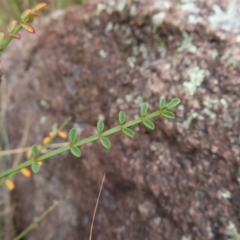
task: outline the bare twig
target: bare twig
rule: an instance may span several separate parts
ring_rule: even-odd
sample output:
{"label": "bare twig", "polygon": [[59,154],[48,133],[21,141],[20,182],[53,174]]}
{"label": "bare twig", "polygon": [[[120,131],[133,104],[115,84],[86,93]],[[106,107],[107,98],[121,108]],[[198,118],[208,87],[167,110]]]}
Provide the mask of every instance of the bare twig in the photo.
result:
{"label": "bare twig", "polygon": [[94,222],[97,209],[100,197],[102,190],[102,189],[104,182],[105,178],[105,174],[104,174],[101,185],[97,200],[96,205],[94,211],[93,217],[91,225],[89,240],[92,240],[92,234]]}

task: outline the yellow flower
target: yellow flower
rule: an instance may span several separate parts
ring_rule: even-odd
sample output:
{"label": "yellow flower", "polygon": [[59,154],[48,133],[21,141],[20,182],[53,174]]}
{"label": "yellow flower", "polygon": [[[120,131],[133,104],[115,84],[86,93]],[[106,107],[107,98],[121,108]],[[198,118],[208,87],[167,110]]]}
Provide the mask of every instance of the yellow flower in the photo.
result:
{"label": "yellow flower", "polygon": [[67,136],[66,132],[62,131],[59,131],[58,133],[59,137],[63,138],[64,139],[68,138],[67,137]]}
{"label": "yellow flower", "polygon": [[13,181],[9,179],[8,178],[5,182],[6,185],[9,190],[12,191],[15,187],[15,185]]}
{"label": "yellow flower", "polygon": [[49,133],[49,137],[52,138],[56,132],[52,131]]}
{"label": "yellow flower", "polygon": [[28,168],[24,168],[20,170],[22,174],[26,177],[30,177],[31,176],[31,172]]}
{"label": "yellow flower", "polygon": [[45,137],[43,140],[43,144],[45,145],[49,143],[51,139],[49,136]]}

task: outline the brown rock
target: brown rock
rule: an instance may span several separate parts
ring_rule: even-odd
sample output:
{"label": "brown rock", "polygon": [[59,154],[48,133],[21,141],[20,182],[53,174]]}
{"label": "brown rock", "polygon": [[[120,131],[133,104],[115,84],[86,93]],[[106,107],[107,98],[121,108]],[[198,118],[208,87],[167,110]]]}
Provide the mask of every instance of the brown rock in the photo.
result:
{"label": "brown rock", "polygon": [[[177,1],[144,1],[118,1],[113,6],[106,1],[68,9],[59,16],[51,17],[40,22],[36,28],[37,32],[36,36],[24,35],[22,40],[11,45],[3,58],[4,72],[8,85],[9,102],[8,109],[8,127],[12,149],[16,147],[21,138],[26,117],[30,115],[32,120],[28,144],[39,143],[55,123],[60,124],[69,116],[73,117],[72,125],[82,128],[81,139],[94,133],[95,126],[99,115],[105,116],[105,127],[109,128],[117,124],[117,115],[120,110],[126,111],[128,119],[133,119],[139,111],[138,104],[142,101],[148,101],[151,111],[157,108],[159,97],[165,97],[169,100],[174,97],[180,97],[183,103],[175,112],[177,116],[176,120],[155,119],[156,131],[149,131],[138,125],[134,141],[120,134],[111,136],[112,147],[110,151],[104,150],[98,142],[82,147],[83,156],[78,159],[66,153],[44,162],[40,172],[30,179],[24,179],[21,175],[16,176],[16,189],[12,195],[12,200],[16,207],[15,222],[17,231],[23,230],[32,220],[49,206],[54,199],[63,198],[63,203],[41,222],[38,228],[27,235],[26,239],[88,239],[91,221],[102,177],[106,172],[106,178],[95,221],[93,239],[99,240],[120,239],[134,240],[223,239],[227,239],[226,230],[231,221],[239,229],[239,167],[240,93],[239,42],[235,30],[238,23],[225,18],[225,24],[219,24],[218,14],[214,12],[213,3],[226,8],[228,2],[213,1],[181,4]],[[230,192],[230,197],[226,199],[226,192]]]}

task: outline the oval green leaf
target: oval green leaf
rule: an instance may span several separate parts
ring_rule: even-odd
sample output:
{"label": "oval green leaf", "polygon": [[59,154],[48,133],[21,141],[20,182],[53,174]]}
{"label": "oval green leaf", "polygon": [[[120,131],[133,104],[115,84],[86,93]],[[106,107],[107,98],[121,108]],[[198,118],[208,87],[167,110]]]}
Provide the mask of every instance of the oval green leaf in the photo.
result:
{"label": "oval green leaf", "polygon": [[163,110],[162,115],[167,118],[174,119],[175,117],[174,113],[173,113],[169,111],[164,111]]}
{"label": "oval green leaf", "polygon": [[77,157],[81,157],[81,152],[79,148],[77,147],[72,147],[70,150],[73,155]]}
{"label": "oval green leaf", "polygon": [[33,164],[32,162],[31,168],[34,173],[38,173],[40,169],[40,164],[38,162],[34,162]]}
{"label": "oval green leaf", "polygon": [[143,124],[150,129],[153,130],[155,129],[155,126],[152,121],[148,120],[144,120],[146,121],[143,121]]}
{"label": "oval green leaf", "polygon": [[161,98],[159,102],[159,109],[162,110],[165,108],[166,103],[165,99]]}
{"label": "oval green leaf", "polygon": [[175,98],[173,99],[168,103],[166,107],[167,109],[171,109],[177,106],[181,101],[179,98]]}
{"label": "oval green leaf", "polygon": [[111,145],[111,143],[106,137],[102,137],[101,139],[100,137],[100,141],[103,146],[108,149],[110,149]]}
{"label": "oval green leaf", "polygon": [[127,128],[123,128],[122,130],[124,134],[132,138],[134,138],[134,133],[131,129]]}
{"label": "oval green leaf", "polygon": [[38,146],[34,145],[33,144],[31,151],[32,151],[32,155],[35,157],[37,157],[39,154],[39,150]]}
{"label": "oval green leaf", "polygon": [[146,116],[148,108],[148,104],[147,103],[143,103],[141,106],[140,113],[142,117]]}
{"label": "oval green leaf", "polygon": [[74,142],[75,142],[77,138],[77,134],[78,134],[76,129],[74,128],[72,128],[69,133],[68,136],[69,142],[73,143]]}
{"label": "oval green leaf", "polygon": [[97,129],[100,134],[104,129],[104,122],[101,120],[99,120],[97,124]]}
{"label": "oval green leaf", "polygon": [[121,111],[120,110],[118,117],[119,122],[121,125],[125,123],[126,117],[126,116],[125,112]]}

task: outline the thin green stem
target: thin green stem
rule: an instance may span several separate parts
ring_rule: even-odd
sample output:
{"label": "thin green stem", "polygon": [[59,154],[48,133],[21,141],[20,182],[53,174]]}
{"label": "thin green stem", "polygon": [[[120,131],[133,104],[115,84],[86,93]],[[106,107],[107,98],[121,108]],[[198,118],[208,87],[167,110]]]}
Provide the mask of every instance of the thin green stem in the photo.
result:
{"label": "thin green stem", "polygon": [[[145,118],[145,120],[150,119],[156,117],[161,114],[163,110],[159,110],[145,116],[144,118],[140,117],[134,120],[128,122],[121,126],[124,127],[122,128],[130,127],[142,122]],[[54,150],[42,155],[38,158],[39,161],[43,161],[51,157],[53,157],[59,154],[67,151],[71,149],[70,144],[67,144],[67,145]],[[33,158],[23,163],[0,174],[0,178],[2,178],[20,170],[25,167],[26,167],[30,166],[33,162]],[[97,140],[98,140],[100,135],[96,134],[75,143],[73,145],[78,147]],[[100,134],[105,137],[113,134],[118,132],[122,130],[120,126],[116,126]]]}
{"label": "thin green stem", "polygon": [[[3,52],[7,47],[12,40],[12,37],[8,36],[7,37],[4,41],[1,47],[0,56],[1,56]],[[22,28],[21,24],[19,24],[16,28],[15,34],[16,33],[18,33]]]}
{"label": "thin green stem", "polygon": [[31,223],[26,229],[13,239],[14,240],[20,240],[22,238],[33,229],[36,225],[37,224],[45,217],[58,205],[59,205],[60,201],[58,199],[57,201],[53,201],[55,202],[46,210]]}
{"label": "thin green stem", "polygon": [[[43,145],[40,151],[40,152],[44,149],[46,149],[48,145],[52,142],[53,138],[54,140],[55,138],[59,132],[63,130],[70,121],[72,118],[70,117],[69,116],[59,128],[56,132],[51,138],[49,142],[47,144]],[[9,174],[7,178],[12,178],[18,171],[22,169],[21,167],[20,169],[15,171],[11,174]],[[29,160],[30,162],[30,166],[32,162],[32,161],[31,157],[30,159],[27,159],[24,163],[28,162]],[[0,186],[5,182],[5,178],[3,181],[0,181]],[[17,166],[17,167],[21,166],[21,164]],[[44,156],[43,154],[42,156]]]}

